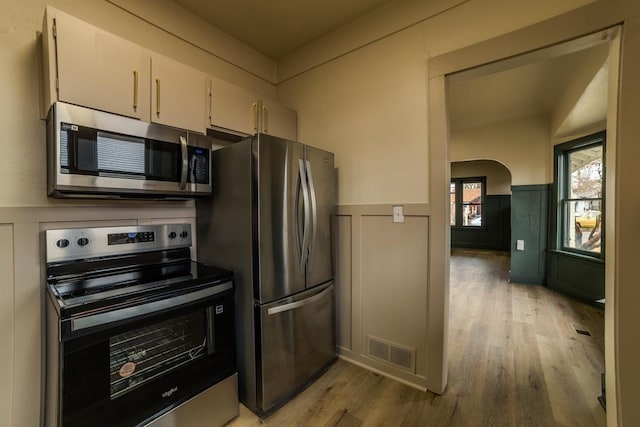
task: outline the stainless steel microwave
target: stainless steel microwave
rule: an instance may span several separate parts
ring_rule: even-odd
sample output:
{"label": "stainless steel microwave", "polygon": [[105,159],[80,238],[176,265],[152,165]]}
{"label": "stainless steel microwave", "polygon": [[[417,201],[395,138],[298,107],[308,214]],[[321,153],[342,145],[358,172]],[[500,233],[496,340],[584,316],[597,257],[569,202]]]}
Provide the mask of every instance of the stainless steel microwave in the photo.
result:
{"label": "stainless steel microwave", "polygon": [[50,110],[47,121],[48,195],[55,197],[165,198],[181,199],[212,194],[211,163],[212,140],[209,136],[151,123],[61,102],[55,102]]}

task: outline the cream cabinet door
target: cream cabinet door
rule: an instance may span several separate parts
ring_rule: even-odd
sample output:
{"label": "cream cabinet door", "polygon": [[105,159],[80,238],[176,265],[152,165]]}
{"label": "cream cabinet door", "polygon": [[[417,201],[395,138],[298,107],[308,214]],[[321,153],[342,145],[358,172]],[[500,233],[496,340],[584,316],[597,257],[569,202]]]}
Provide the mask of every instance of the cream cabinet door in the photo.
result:
{"label": "cream cabinet door", "polygon": [[209,80],[210,88],[209,119],[209,125],[216,128],[222,128],[222,130],[229,130],[249,135],[253,135],[258,131],[259,115],[259,98],[256,94],[227,82],[211,76]]}
{"label": "cream cabinet door", "polygon": [[151,61],[151,121],[179,128],[205,133],[206,129],[206,95],[207,91],[205,74],[200,71],[163,56],[153,54]]}
{"label": "cream cabinet door", "polygon": [[261,105],[261,119],[260,123],[261,127],[261,132],[267,134],[295,141],[297,140],[297,115],[295,111],[281,106],[270,101],[263,101]]}
{"label": "cream cabinet door", "polygon": [[47,19],[55,20],[50,25],[49,43],[54,43],[57,60],[57,72],[49,77],[55,80],[50,83],[53,88],[57,87],[57,99],[62,101],[149,121],[150,102],[149,97],[150,57],[147,51],[128,41],[54,9],[50,7],[47,11]]}

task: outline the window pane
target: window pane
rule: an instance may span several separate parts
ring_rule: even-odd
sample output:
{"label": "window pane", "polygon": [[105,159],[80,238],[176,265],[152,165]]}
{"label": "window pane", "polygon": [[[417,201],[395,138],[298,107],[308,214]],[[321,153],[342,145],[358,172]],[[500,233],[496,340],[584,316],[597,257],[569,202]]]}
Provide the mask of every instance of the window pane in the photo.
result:
{"label": "window pane", "polygon": [[601,233],[603,228],[601,210],[601,199],[590,200],[568,201],[565,206],[565,220],[564,247],[571,248],[596,253],[600,253],[601,243]]}
{"label": "window pane", "polygon": [[482,226],[482,182],[464,182],[462,185],[463,221],[463,226]]}
{"label": "window pane", "polygon": [[598,145],[585,148],[570,152],[568,155],[570,172],[570,184],[569,199],[588,198],[602,198],[603,166],[603,154],[602,145]]}
{"label": "window pane", "polygon": [[450,185],[450,225],[451,225],[455,226],[456,222],[456,185],[453,181]]}

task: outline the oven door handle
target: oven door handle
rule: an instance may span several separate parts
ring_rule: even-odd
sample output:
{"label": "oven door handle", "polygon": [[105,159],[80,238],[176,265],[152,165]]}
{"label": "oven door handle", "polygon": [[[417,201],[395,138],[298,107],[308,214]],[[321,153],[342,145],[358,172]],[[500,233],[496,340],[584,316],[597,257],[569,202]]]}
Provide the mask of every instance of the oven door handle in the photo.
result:
{"label": "oven door handle", "polygon": [[233,284],[229,281],[216,286],[162,300],[130,307],[115,310],[108,312],[102,313],[71,319],[71,331],[77,331],[107,324],[173,308],[182,305],[214,296],[232,289]]}

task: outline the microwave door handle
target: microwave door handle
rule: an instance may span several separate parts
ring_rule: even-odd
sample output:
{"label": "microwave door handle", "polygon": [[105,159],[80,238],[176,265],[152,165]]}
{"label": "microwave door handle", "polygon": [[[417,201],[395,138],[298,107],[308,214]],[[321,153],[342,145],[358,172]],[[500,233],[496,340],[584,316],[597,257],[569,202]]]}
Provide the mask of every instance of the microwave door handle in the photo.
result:
{"label": "microwave door handle", "polygon": [[185,137],[179,136],[182,158],[181,178],[180,181],[180,190],[184,190],[186,187],[188,171],[188,158],[187,142]]}

